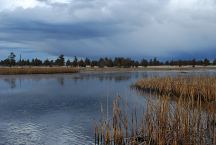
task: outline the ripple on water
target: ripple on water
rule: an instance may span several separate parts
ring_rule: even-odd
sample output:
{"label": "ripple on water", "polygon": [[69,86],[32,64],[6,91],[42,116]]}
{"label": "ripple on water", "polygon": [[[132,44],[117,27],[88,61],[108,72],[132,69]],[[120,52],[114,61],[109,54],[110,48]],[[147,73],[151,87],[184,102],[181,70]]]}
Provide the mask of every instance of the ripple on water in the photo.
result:
{"label": "ripple on water", "polygon": [[[181,74],[173,71],[152,72],[148,71],[144,72],[104,73],[83,73],[78,74],[38,75],[27,75],[5,76],[0,76],[0,145],[60,145],[77,144],[82,145],[94,144],[94,137],[92,125],[103,116],[100,112],[101,106],[103,107],[106,112],[112,113],[112,103],[116,96],[119,95],[126,99],[129,104],[128,106],[145,106],[145,97],[142,97],[137,93],[130,89],[130,85],[140,78],[160,76],[185,75],[205,75],[210,72],[189,72]],[[211,74],[216,76],[216,72],[211,72]]]}
{"label": "ripple on water", "polygon": [[[0,144],[3,145],[34,145],[38,144],[49,145],[55,144],[56,145],[62,145],[75,144],[84,145],[88,144],[90,145],[95,143],[91,142],[92,138],[83,135],[83,129],[84,128],[76,126],[78,127],[61,126],[52,130],[50,130],[48,126],[40,126],[36,124],[32,123],[12,122],[14,123],[7,123],[1,124],[0,132]],[[2,131],[3,132],[5,133],[3,135]]]}

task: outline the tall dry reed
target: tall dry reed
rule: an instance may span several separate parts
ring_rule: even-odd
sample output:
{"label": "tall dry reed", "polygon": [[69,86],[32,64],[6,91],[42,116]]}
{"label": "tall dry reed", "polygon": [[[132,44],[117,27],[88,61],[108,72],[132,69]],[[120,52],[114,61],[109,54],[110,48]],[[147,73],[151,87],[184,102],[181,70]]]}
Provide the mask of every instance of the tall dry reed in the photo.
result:
{"label": "tall dry reed", "polygon": [[155,100],[148,100],[144,111],[141,116],[137,117],[137,111],[132,111],[132,113],[126,112],[124,107],[122,107],[119,104],[121,101],[119,96],[113,103],[113,113],[112,120],[105,120],[100,122],[95,129],[95,144],[114,145],[208,145],[216,145],[216,112],[215,107],[209,106],[207,110],[203,111],[201,105],[202,101],[199,100],[200,107],[192,108],[191,103],[187,103],[181,98],[176,102],[171,102],[170,97],[166,97],[162,96]]}

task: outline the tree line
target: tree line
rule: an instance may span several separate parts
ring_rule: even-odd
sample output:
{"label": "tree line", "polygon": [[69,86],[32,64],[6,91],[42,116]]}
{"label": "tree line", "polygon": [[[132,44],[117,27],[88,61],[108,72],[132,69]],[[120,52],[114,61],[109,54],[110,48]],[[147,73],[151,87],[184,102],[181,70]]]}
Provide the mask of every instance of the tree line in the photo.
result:
{"label": "tree line", "polygon": [[87,67],[85,66],[92,67],[136,67],[141,66],[145,67],[150,66],[159,66],[163,65],[176,66],[182,67],[180,66],[186,66],[190,65],[194,67],[197,65],[207,66],[210,65],[216,65],[216,59],[212,61],[211,61],[206,58],[202,60],[198,60],[194,59],[190,60],[178,60],[164,61],[166,62],[161,61],[156,58],[150,59],[151,60],[144,59],[140,60],[140,61],[129,58],[120,57],[110,58],[104,57],[106,58],[101,58],[97,60],[92,60],[88,58],[83,59],[79,59],[75,56],[72,60],[68,59],[69,60],[65,60],[65,57],[62,53],[57,59],[53,60],[46,59],[44,61],[37,58],[31,60],[27,59],[22,59],[20,58],[17,62],[16,60],[16,56],[12,51],[7,58],[3,60],[0,61],[0,65],[3,66],[51,66],[49,67],[56,66],[61,66],[82,67]]}

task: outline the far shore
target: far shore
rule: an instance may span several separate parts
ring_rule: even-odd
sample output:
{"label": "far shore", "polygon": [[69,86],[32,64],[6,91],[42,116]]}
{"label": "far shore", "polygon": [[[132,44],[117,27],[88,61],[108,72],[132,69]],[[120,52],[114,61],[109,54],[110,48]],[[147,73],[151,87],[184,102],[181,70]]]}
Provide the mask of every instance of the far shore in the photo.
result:
{"label": "far shore", "polygon": [[91,73],[98,72],[104,72],[102,73],[111,72],[125,72],[142,71],[177,71],[181,72],[194,71],[211,70],[216,70],[216,66],[194,66],[196,67],[188,66],[180,66],[182,67],[176,66],[150,66],[146,67],[133,67],[129,68],[117,67],[106,67],[102,68],[96,67],[90,67],[80,68],[80,72],[93,72]]}
{"label": "far shore", "polygon": [[143,71],[178,71],[183,72],[192,71],[211,70],[216,70],[216,66],[194,66],[196,67],[188,66],[181,66],[183,67],[175,66],[158,66],[138,67],[125,68],[121,67],[106,67],[102,68],[96,67],[77,67],[57,66],[49,67],[37,66],[26,66],[22,67],[18,66],[8,67],[4,67],[0,66],[0,75],[9,75],[28,74],[51,74],[76,73],[80,72],[85,73],[94,73],[100,72],[104,73],[111,72],[124,72]]}

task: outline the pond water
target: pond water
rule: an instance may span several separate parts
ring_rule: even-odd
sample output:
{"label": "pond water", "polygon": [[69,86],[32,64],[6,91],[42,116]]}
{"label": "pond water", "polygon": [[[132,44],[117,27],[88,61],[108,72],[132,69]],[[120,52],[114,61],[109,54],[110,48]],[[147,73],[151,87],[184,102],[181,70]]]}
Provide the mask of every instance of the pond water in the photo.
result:
{"label": "pond water", "polygon": [[215,75],[215,71],[206,71],[182,73],[171,71],[153,72],[147,71],[149,72],[95,73],[63,74],[53,75],[27,75],[5,76],[0,76],[0,145],[66,145],[77,144],[82,145],[94,144],[94,124],[106,113],[106,117],[110,117],[112,112],[112,101],[119,95],[127,101],[130,107],[136,106],[137,108],[145,106],[146,97],[141,95],[134,90],[130,89],[130,85],[140,78],[157,76],[178,75],[204,75],[208,74]]}

